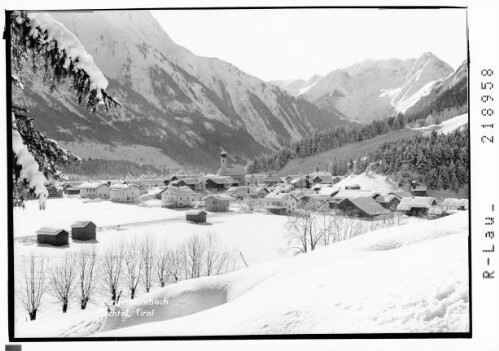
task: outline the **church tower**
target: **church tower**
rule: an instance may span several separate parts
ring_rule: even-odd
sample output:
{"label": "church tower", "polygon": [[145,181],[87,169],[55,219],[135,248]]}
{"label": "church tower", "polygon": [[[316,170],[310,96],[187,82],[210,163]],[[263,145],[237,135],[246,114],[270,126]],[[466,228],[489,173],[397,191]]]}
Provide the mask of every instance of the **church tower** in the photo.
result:
{"label": "church tower", "polygon": [[220,175],[226,175],[227,171],[227,152],[224,150],[222,150],[220,154],[220,160],[221,164],[220,169]]}

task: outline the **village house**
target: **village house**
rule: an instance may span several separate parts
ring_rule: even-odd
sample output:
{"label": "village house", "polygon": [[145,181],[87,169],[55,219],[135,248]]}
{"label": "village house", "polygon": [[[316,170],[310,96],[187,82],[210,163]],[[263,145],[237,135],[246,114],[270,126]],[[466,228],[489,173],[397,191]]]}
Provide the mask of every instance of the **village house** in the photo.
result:
{"label": "village house", "polygon": [[161,201],[161,206],[163,207],[172,208],[191,207],[197,199],[198,195],[190,188],[186,186],[176,187],[170,186],[160,191]]}
{"label": "village house", "polygon": [[395,211],[397,207],[401,200],[402,199],[393,194],[388,194],[390,195],[381,196],[377,197],[376,200],[383,208],[388,209],[391,211]]}
{"label": "village house", "polygon": [[238,182],[229,177],[215,176],[209,176],[205,177],[205,183],[206,191],[215,192],[224,192],[231,187],[233,187],[238,186]]}
{"label": "village house", "polygon": [[127,203],[138,202],[140,199],[141,192],[139,187],[134,184],[119,183],[117,184],[113,184],[109,189],[109,200],[116,202],[125,202]]}
{"label": "village house", "polygon": [[281,183],[281,178],[276,175],[268,175],[263,179],[263,183],[264,183],[266,187],[270,187],[276,184],[277,184]]}
{"label": "village house", "polygon": [[105,183],[97,182],[86,182],[78,186],[80,190],[80,197],[85,198],[96,199],[94,198],[109,199],[109,185]]}
{"label": "village house", "polygon": [[69,234],[65,229],[55,228],[43,227],[36,231],[37,239],[37,243],[42,244],[56,246],[67,246],[69,243],[68,238]]}
{"label": "village house", "polygon": [[402,212],[407,215],[414,216],[423,216],[433,213],[432,208],[433,209],[437,206],[437,202],[435,198],[431,197],[403,197],[398,205],[397,210]]}
{"label": "village house", "polygon": [[394,192],[389,192],[388,195],[393,195],[401,199],[405,197],[411,197],[413,196],[409,193],[404,191],[392,191]]}
{"label": "village house", "polygon": [[96,225],[91,221],[75,221],[71,226],[71,236],[73,240],[87,241],[96,239]]}
{"label": "village house", "polygon": [[210,194],[203,199],[205,203],[205,210],[213,212],[225,212],[229,211],[230,202],[235,200],[234,198],[226,194]]}
{"label": "village house", "polygon": [[178,187],[182,186],[186,186],[190,188],[194,191],[200,193],[205,191],[206,189],[205,183],[203,179],[197,178],[183,178],[178,180],[170,182],[171,187],[172,186]]}
{"label": "village house", "polygon": [[315,174],[317,175],[312,175],[312,182],[315,184],[333,184],[333,179],[332,175],[328,174]]}
{"label": "village house", "polygon": [[216,175],[223,176],[227,176],[231,178],[237,182],[237,186],[246,185],[245,175],[246,177],[246,171],[244,167],[227,167],[227,158],[228,154],[224,149],[220,154],[220,158],[221,166]]}
{"label": "village house", "polygon": [[373,218],[390,213],[390,211],[384,208],[375,200],[371,197],[357,197],[355,198],[346,198],[340,201],[337,205],[337,209],[342,211],[349,215],[373,219]]}
{"label": "village house", "polygon": [[191,210],[187,212],[186,213],[186,220],[191,222],[198,223],[205,223],[206,221],[207,216],[207,212],[203,210]]}
{"label": "village house", "polygon": [[263,198],[269,194],[270,193],[268,189],[264,187],[253,187],[251,188],[250,189],[250,196],[254,198]]}
{"label": "village house", "polygon": [[381,195],[377,192],[366,190],[342,190],[337,193],[333,195],[330,201],[330,206],[333,208],[342,200],[347,198],[352,199],[352,198],[365,197],[370,197],[374,199],[378,198]]}
{"label": "village house", "polygon": [[271,193],[264,198],[264,205],[265,209],[272,213],[277,214],[281,214],[293,212],[295,211],[298,204],[298,199],[294,195],[287,193],[278,193],[280,194]]}
{"label": "village house", "polygon": [[[201,175],[195,174],[176,174],[169,178],[171,179],[165,180],[163,181],[163,185],[167,185],[172,182],[182,179],[188,178],[192,178],[196,179],[197,178],[201,178]],[[168,182],[168,184],[165,184],[165,182]]]}

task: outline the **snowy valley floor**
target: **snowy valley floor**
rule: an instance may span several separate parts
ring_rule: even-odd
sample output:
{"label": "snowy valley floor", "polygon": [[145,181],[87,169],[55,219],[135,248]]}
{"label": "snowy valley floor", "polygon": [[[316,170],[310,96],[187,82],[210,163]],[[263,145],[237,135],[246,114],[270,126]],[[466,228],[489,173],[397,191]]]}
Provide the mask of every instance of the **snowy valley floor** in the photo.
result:
{"label": "snowy valley floor", "polygon": [[[61,317],[54,315],[50,324],[43,320],[16,324],[16,336],[151,336],[333,333],[464,332],[469,331],[468,270],[467,244],[468,234],[468,212],[461,212],[436,220],[410,224],[379,230],[296,257],[255,260],[263,262],[229,274],[183,281],[138,297],[133,305],[124,303],[113,310],[117,316],[107,316],[102,307]],[[246,225],[241,225],[246,235],[255,240],[263,240],[263,236],[252,229],[250,219]],[[248,214],[247,216],[279,217],[260,214]],[[256,251],[261,244],[254,244]],[[240,219],[243,214],[232,217]]]}

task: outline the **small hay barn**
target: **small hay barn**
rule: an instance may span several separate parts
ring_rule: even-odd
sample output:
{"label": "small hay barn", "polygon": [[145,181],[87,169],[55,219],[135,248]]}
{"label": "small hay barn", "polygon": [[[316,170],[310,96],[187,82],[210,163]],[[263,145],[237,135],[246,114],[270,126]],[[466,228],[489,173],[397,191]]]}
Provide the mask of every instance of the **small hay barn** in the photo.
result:
{"label": "small hay barn", "polygon": [[87,241],[96,239],[96,225],[91,221],[76,221],[71,226],[71,236],[73,240]]}
{"label": "small hay barn", "polygon": [[421,216],[427,215],[430,209],[437,205],[436,199],[432,197],[403,197],[397,207],[397,211],[402,211],[404,214],[412,216]]}
{"label": "small hay barn", "polygon": [[42,227],[36,232],[37,236],[37,243],[42,244],[56,246],[67,246],[69,243],[68,239],[69,233],[65,230],[60,228],[56,228]]}
{"label": "small hay barn", "polygon": [[193,210],[186,212],[186,220],[189,221],[196,223],[205,223],[206,221],[207,216],[207,212],[203,210]]}

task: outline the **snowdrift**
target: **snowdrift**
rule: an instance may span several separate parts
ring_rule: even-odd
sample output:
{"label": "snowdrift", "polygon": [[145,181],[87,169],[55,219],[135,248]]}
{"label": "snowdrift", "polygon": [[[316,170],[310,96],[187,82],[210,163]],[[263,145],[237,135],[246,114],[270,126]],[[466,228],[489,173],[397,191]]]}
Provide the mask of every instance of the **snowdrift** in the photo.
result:
{"label": "snowdrift", "polygon": [[393,191],[399,191],[401,190],[397,184],[397,183],[390,179],[389,177],[374,173],[372,172],[366,171],[362,173],[357,175],[354,174],[350,175],[333,186],[337,188],[342,189],[346,186],[353,185],[360,185],[361,190],[370,190],[375,191],[382,194],[387,194]]}
{"label": "snowdrift", "polygon": [[[135,300],[135,305],[120,305],[113,308],[114,316],[108,316],[96,336],[238,335],[247,334],[422,332],[465,332],[469,330],[468,274],[467,257],[468,212],[461,212],[437,220],[379,230],[293,258],[286,258],[258,265],[230,274],[184,281],[149,293]],[[77,328],[71,327],[72,335],[78,335]],[[83,327],[79,335],[90,335]]]}

